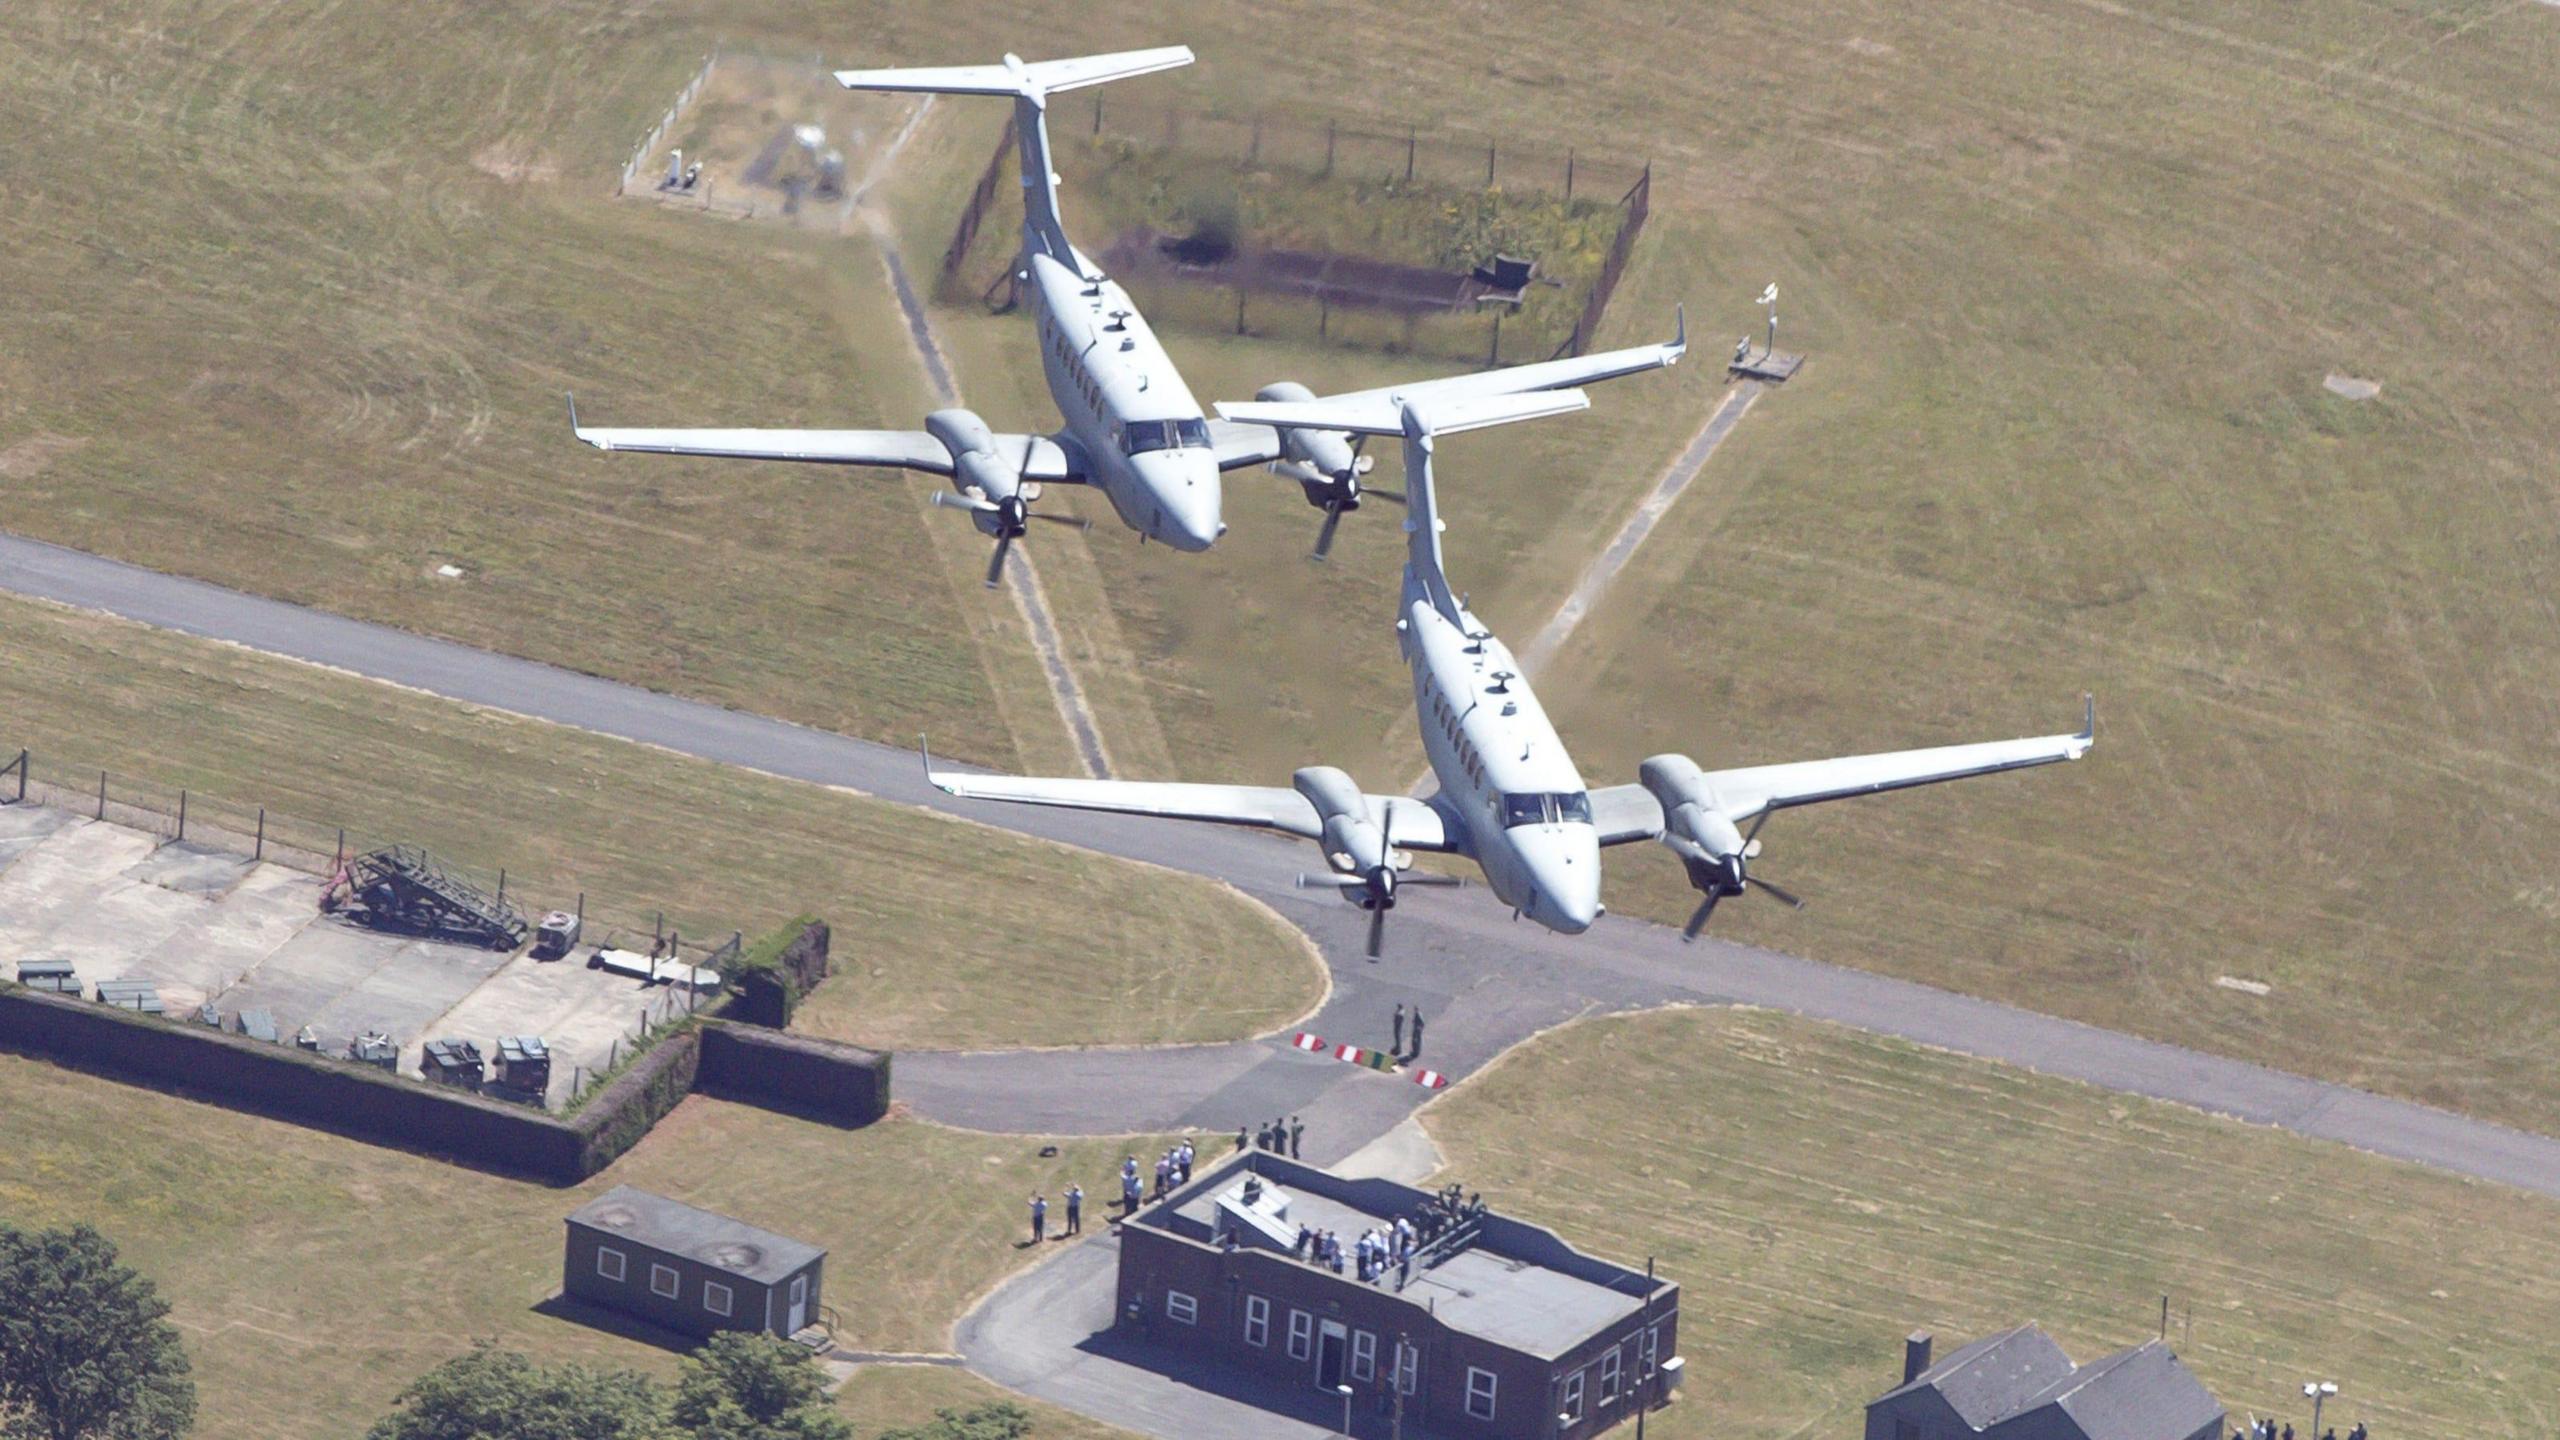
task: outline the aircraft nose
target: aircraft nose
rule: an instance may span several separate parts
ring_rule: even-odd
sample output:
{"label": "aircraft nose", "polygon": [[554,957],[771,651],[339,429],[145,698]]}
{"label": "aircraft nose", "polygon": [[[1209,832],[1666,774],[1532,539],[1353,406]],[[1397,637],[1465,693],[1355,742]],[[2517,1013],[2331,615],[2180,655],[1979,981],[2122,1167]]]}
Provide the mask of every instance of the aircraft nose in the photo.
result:
{"label": "aircraft nose", "polygon": [[1540,836],[1531,864],[1537,880],[1536,919],[1563,934],[1579,934],[1589,929],[1601,914],[1599,853],[1595,833],[1587,826],[1566,826],[1561,832]]}
{"label": "aircraft nose", "polygon": [[1206,550],[1227,531],[1222,518],[1222,484],[1213,459],[1202,451],[1145,458],[1160,460],[1147,475],[1162,505],[1164,542],[1191,553]]}

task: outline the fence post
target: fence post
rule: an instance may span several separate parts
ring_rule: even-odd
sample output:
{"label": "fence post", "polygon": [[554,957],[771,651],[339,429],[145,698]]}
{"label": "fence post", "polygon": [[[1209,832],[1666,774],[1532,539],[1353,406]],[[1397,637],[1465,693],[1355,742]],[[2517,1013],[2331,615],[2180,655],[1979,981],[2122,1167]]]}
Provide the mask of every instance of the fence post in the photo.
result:
{"label": "fence post", "polygon": [[1236,313],[1234,325],[1234,333],[1242,337],[1246,332],[1246,303],[1245,292],[1240,286],[1236,292]]}
{"label": "fence post", "polygon": [[337,832],[335,859],[333,863],[333,869],[343,868],[346,858],[346,840],[344,827],[340,826]]}
{"label": "fence post", "polygon": [[1497,146],[1493,143],[1488,141],[1487,150],[1487,164],[1485,182],[1486,188],[1492,188],[1495,183]]}
{"label": "fence post", "polygon": [[1503,309],[1497,305],[1492,311],[1493,319],[1487,366],[1492,368],[1500,364],[1500,344]]}
{"label": "fence post", "polygon": [[263,861],[263,848],[266,825],[266,809],[262,806],[258,812],[256,840],[253,855],[253,861]]}
{"label": "fence post", "polygon": [[1092,133],[1097,136],[1101,133],[1103,114],[1102,93],[1098,88],[1093,95],[1092,114]]}
{"label": "fence post", "polygon": [[498,874],[496,897],[497,904],[503,907],[506,887],[506,870],[502,867]]}
{"label": "fence post", "polygon": [[188,791],[182,787],[175,840],[184,841],[188,807]]}
{"label": "fence post", "polygon": [[1573,196],[1575,181],[1575,151],[1569,146],[1565,167],[1564,200],[1569,206]]}
{"label": "fence post", "polygon": [[1335,171],[1337,136],[1337,123],[1329,118],[1327,125],[1327,148],[1323,175],[1329,178]]}
{"label": "fence post", "polygon": [[103,822],[107,801],[107,789],[108,779],[107,772],[102,769],[100,773],[96,818]]}

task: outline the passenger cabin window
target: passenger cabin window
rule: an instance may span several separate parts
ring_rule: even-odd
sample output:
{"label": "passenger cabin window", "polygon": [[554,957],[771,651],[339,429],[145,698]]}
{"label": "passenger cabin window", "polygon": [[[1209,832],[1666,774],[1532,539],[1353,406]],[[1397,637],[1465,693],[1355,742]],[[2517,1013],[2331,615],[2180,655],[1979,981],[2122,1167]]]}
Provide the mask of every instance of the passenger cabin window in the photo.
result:
{"label": "passenger cabin window", "polygon": [[1592,823],[1592,812],[1587,792],[1565,793],[1504,793],[1503,798],[1503,824],[1507,828],[1544,823]]}
{"label": "passenger cabin window", "polygon": [[1205,421],[1200,419],[1153,421],[1127,421],[1122,428],[1122,445],[1126,454],[1135,455],[1159,450],[1185,448],[1208,448],[1211,443]]}

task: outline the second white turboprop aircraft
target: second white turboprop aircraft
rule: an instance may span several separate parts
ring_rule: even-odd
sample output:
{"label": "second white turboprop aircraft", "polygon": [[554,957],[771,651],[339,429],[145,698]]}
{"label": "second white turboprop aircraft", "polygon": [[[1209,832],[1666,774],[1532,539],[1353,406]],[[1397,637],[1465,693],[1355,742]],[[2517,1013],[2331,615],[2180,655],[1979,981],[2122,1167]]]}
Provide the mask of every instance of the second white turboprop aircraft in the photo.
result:
{"label": "second white turboprop aircraft", "polygon": [[[904,468],[948,478],[952,490],[935,492],[935,503],[965,510],[998,545],[985,578],[997,584],[1009,545],[1026,530],[1043,483],[1089,484],[1102,491],[1128,527],[1184,551],[1204,551],[1223,533],[1221,472],[1263,463],[1300,484],[1309,504],[1325,513],[1315,553],[1323,559],[1342,514],[1360,507],[1368,462],[1344,431],[1300,425],[1209,420],[1124,289],[1071,244],[1064,232],[1044,116],[1050,94],[1192,64],[1192,51],[1178,46],[1033,63],[1008,55],[1002,65],[839,71],[837,81],[851,89],[1006,96],[1013,98],[1025,213],[1017,273],[1036,320],[1048,388],[1066,424],[1054,436],[996,432],[968,409],[945,409],[928,416],[925,431],[580,427],[572,404],[572,432],[597,449]],[[1403,385],[1397,392],[1416,400],[1511,394],[1587,384],[1673,364],[1685,351],[1684,321],[1671,342]],[[1305,386],[1281,381],[1259,392],[1264,400],[1313,401]],[[1332,397],[1343,402],[1381,398],[1375,390]]]}
{"label": "second white turboprop aircraft", "polygon": [[1412,850],[1456,853],[1475,859],[1496,895],[1522,915],[1561,933],[1580,934],[1600,916],[1601,847],[1657,838],[1681,858],[1703,899],[1684,933],[1693,938],[1719,901],[1755,884],[1793,905],[1793,896],[1747,873],[1761,823],[1779,809],[2080,758],[2095,740],[2093,704],[2080,733],[1711,771],[1676,753],[1643,760],[1638,783],[1588,789],[1506,647],[1463,605],[1445,576],[1432,468],[1435,435],[1579,410],[1589,403],[1580,391],[1568,390],[1511,397],[1230,405],[1221,414],[1265,424],[1402,436],[1411,504],[1405,524],[1410,544],[1396,638],[1411,668],[1423,739],[1438,790],[1426,799],[1365,793],[1339,768],[1296,770],[1290,788],[981,775],[927,769],[932,784],[955,796],[1130,813],[1266,828],[1318,841],[1333,874],[1321,880],[1370,913],[1369,953],[1375,956],[1400,884],[1431,883],[1440,877],[1406,874]]}

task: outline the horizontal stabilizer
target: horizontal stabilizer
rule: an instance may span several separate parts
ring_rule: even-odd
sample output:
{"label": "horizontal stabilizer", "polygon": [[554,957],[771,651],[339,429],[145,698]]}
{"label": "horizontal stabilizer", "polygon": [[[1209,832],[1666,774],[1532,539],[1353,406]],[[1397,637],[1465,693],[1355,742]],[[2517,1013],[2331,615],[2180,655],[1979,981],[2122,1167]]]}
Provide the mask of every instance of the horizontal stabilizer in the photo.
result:
{"label": "horizontal stabilizer", "polygon": [[1219,403],[1215,406],[1223,419],[1290,429],[1326,430],[1379,435],[1444,435],[1588,409],[1588,394],[1577,388],[1519,394],[1445,398],[1410,403],[1395,395],[1369,395],[1343,400]]}
{"label": "horizontal stabilizer", "polygon": [[1029,63],[1012,56],[997,65],[846,70],[835,73],[839,84],[848,89],[884,91],[1039,96],[1189,65],[1196,58],[1186,45]]}

